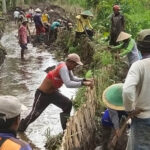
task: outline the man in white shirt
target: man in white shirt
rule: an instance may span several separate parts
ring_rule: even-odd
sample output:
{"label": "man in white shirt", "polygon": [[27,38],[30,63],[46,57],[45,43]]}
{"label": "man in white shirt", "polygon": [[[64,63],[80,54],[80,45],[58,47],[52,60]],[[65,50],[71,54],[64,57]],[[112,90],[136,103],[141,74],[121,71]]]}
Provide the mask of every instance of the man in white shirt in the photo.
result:
{"label": "man in white shirt", "polygon": [[17,9],[14,11],[14,17],[15,23],[17,23],[20,13]]}
{"label": "man in white shirt", "polygon": [[127,77],[123,86],[123,98],[125,109],[132,117],[131,129],[131,133],[128,141],[127,150],[149,150],[150,148],[150,57],[146,59],[140,60],[134,63],[133,64],[129,70]]}

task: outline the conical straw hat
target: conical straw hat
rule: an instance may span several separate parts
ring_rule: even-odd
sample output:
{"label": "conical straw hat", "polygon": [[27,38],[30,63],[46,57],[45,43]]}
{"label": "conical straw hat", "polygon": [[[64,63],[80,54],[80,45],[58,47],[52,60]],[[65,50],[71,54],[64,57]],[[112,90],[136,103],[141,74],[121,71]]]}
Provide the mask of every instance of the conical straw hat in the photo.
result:
{"label": "conical straw hat", "polygon": [[115,110],[121,110],[119,111],[124,110],[126,109],[124,108],[123,104],[122,91],[123,83],[117,83],[119,84],[114,84],[110,86],[104,90],[102,98],[104,103],[107,107]]}
{"label": "conical straw hat", "polygon": [[41,9],[37,8],[36,10],[35,8],[35,12],[42,12]]}
{"label": "conical straw hat", "polygon": [[91,11],[87,10],[84,11],[80,14],[83,15],[93,17],[93,15]]}
{"label": "conical straw hat", "polygon": [[124,32],[121,32],[118,37],[116,41],[117,42],[125,40],[130,38],[132,35],[129,34]]}

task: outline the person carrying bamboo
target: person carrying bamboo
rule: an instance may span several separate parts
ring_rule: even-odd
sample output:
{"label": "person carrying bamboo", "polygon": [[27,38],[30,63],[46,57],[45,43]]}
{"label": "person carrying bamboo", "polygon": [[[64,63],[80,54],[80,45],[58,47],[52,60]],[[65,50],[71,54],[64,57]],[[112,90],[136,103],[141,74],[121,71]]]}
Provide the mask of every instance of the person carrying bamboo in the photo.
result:
{"label": "person carrying bamboo", "polygon": [[91,38],[92,38],[93,34],[93,28],[91,24],[90,23],[89,17],[93,17],[93,14],[88,10],[84,11],[81,13],[82,14],[76,16],[77,23],[76,26],[76,39],[79,38],[80,38],[80,36],[84,34]]}
{"label": "person carrying bamboo", "polygon": [[103,137],[102,150],[110,150],[113,146],[112,144],[113,136],[118,136],[116,137],[120,139],[119,140],[116,145],[113,149],[116,150],[125,150],[127,142],[127,136],[125,132],[124,131],[122,136],[120,130],[121,126],[120,126],[127,116],[127,114],[123,105],[122,92],[123,83],[117,83],[119,84],[114,84],[105,89],[102,97],[103,101],[107,108],[104,113],[101,120],[102,125],[103,129]]}

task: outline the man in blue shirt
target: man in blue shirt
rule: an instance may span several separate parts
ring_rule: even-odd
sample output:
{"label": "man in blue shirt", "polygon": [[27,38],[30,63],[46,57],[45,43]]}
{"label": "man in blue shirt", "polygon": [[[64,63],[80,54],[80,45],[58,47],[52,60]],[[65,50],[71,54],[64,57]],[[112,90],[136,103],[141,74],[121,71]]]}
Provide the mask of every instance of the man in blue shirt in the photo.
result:
{"label": "man in blue shirt", "polygon": [[44,41],[45,29],[41,19],[41,12],[42,12],[38,7],[35,11],[36,13],[33,18],[35,25],[36,31],[37,43],[42,43]]}
{"label": "man in blue shirt", "polygon": [[[122,88],[123,84],[121,83],[118,84],[115,84],[108,87],[103,93],[103,101],[107,108],[105,111],[101,121],[103,129],[103,141],[102,150],[110,150],[110,144],[112,140],[112,138],[115,134],[118,137],[120,137],[120,123],[124,115],[126,118],[127,114],[124,109],[122,97]],[[120,140],[117,144],[114,149],[117,150],[125,150],[127,141],[127,136],[122,137]],[[123,144],[120,148],[120,145],[122,142]]]}
{"label": "man in blue shirt", "polygon": [[61,19],[57,19],[59,20],[53,22],[50,27],[50,36],[51,40],[49,41],[54,42],[57,38],[58,29],[61,25],[62,20]]}

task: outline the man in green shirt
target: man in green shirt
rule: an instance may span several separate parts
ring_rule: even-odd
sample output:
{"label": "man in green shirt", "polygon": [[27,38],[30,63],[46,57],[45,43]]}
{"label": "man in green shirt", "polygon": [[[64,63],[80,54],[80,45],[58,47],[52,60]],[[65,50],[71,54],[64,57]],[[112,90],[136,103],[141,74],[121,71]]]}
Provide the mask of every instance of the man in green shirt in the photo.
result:
{"label": "man in green shirt", "polygon": [[129,64],[130,66],[136,61],[141,59],[142,58],[140,53],[138,49],[137,50],[137,46],[134,40],[134,39],[131,38],[132,35],[129,34],[124,32],[121,32],[118,37],[116,42],[121,42],[121,44],[117,46],[112,47],[112,49],[121,49],[121,53],[118,55],[122,57],[127,55]]}

